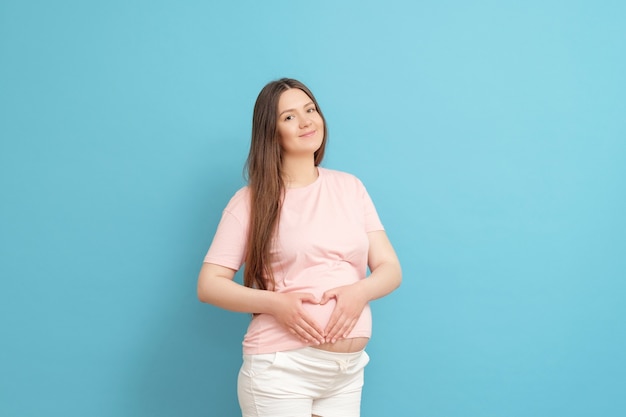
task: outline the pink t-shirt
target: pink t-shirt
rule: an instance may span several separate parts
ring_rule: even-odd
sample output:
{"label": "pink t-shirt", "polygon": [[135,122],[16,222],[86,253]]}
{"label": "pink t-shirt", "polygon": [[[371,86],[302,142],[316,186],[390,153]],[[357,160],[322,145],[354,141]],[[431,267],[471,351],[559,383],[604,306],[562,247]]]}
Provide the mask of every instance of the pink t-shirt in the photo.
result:
{"label": "pink t-shirt", "polygon": [[[318,167],[319,176],[315,182],[305,187],[287,189],[280,217],[278,232],[272,247],[271,258],[277,292],[312,292],[319,300],[326,290],[353,283],[366,277],[369,244],[367,233],[383,229],[375,208],[363,184],[354,175]],[[237,270],[241,267],[245,259],[245,250],[250,210],[249,189],[245,186],[233,196],[224,211],[213,241],[204,261]],[[261,354],[300,348],[307,345],[283,328],[270,314],[257,314],[251,321],[243,342],[244,354]],[[324,329],[335,306],[335,300],[323,305],[305,303],[304,308]],[[371,337],[371,310],[367,304],[356,325],[348,337]]]}

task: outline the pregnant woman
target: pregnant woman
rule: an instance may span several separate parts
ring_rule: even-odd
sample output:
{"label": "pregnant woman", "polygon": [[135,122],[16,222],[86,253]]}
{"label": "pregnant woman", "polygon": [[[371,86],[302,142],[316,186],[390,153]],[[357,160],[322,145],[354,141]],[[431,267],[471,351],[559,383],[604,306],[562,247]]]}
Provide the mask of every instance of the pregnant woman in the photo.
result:
{"label": "pregnant woman", "polygon": [[[285,78],[268,83],[260,92],[254,107],[251,144],[247,162],[248,185],[236,192],[225,209],[199,275],[198,294],[200,300],[231,311],[252,313],[252,318],[243,342],[243,362],[238,379],[238,395],[243,417],[359,417],[364,368],[369,360],[365,348],[371,335],[372,319],[369,302],[389,294],[401,284],[401,268],[394,250],[387,237],[372,201],[362,183],[353,175],[320,167],[327,140],[325,119],[311,91],[299,81]],[[244,265],[244,286],[233,280],[236,272]]]}

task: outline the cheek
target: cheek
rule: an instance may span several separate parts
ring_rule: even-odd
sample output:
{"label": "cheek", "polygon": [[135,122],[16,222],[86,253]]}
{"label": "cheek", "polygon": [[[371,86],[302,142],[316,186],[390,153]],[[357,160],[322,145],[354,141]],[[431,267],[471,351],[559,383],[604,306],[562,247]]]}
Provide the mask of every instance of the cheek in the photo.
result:
{"label": "cheek", "polygon": [[279,131],[278,136],[278,143],[281,149],[284,149],[285,147],[285,141],[282,134]]}
{"label": "cheek", "polygon": [[289,146],[289,140],[291,136],[289,131],[285,129],[278,129],[277,133],[277,137],[279,145],[284,150],[285,146]]}
{"label": "cheek", "polygon": [[282,144],[282,142],[288,140],[293,137],[296,133],[291,129],[285,126],[283,126],[278,129],[277,133],[278,133],[279,140]]}
{"label": "cheek", "polygon": [[279,143],[283,144],[282,143],[284,139],[283,138],[285,137],[285,133],[284,128],[278,127],[277,128],[276,133]]}
{"label": "cheek", "polygon": [[317,120],[316,122],[319,127],[323,129],[324,125],[324,121],[320,115],[318,113],[317,116]]}

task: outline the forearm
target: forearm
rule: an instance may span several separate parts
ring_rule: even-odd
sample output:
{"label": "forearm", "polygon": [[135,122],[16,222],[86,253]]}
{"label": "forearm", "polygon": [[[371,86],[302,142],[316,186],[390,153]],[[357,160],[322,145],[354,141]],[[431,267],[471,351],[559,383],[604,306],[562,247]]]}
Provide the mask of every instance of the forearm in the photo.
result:
{"label": "forearm", "polygon": [[370,276],[366,279],[360,281],[356,284],[362,292],[362,295],[368,302],[382,297],[388,294],[394,290],[400,285],[402,278],[402,273],[400,263],[396,254],[385,232],[381,230],[367,233],[370,245],[368,255],[368,265],[371,271]]}
{"label": "forearm", "polygon": [[361,280],[355,284],[363,293],[366,299],[370,301],[386,296],[400,286],[402,275],[401,268],[398,262],[388,262],[377,266],[375,270],[371,272],[370,276],[366,279]]}
{"label": "forearm", "polygon": [[235,271],[215,264],[205,263],[200,272],[198,283],[198,296],[200,301],[211,304],[224,309],[237,312],[258,313],[266,313],[272,315],[279,323],[305,342],[319,344],[324,342],[322,330],[318,323],[307,314],[302,305],[304,303],[318,304],[318,300],[310,293],[279,293],[271,291],[254,289],[243,286],[233,281]]}
{"label": "forearm", "polygon": [[348,337],[362,313],[363,309],[368,302],[382,297],[390,293],[400,285],[401,279],[401,268],[395,256],[390,256],[388,260],[376,264],[368,278],[362,279],[351,285],[338,287],[325,292],[320,304],[325,304],[328,300],[335,298],[337,302],[325,330],[326,342],[334,343],[339,339]]}
{"label": "forearm", "polygon": [[228,310],[237,312],[254,313],[272,313],[275,302],[275,298],[277,294],[271,291],[260,290],[246,287],[232,280],[234,273],[226,272],[209,264],[204,264],[200,273],[198,284],[198,297],[200,301]]}

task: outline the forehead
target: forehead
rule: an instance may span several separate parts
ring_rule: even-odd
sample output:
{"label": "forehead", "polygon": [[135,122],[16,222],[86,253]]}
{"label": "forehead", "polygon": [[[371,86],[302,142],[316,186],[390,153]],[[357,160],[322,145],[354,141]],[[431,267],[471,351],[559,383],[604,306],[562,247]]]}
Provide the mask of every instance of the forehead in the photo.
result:
{"label": "forehead", "polygon": [[278,104],[278,108],[279,112],[289,109],[294,109],[305,106],[312,101],[310,97],[303,91],[297,88],[292,88],[283,92],[280,96]]}

